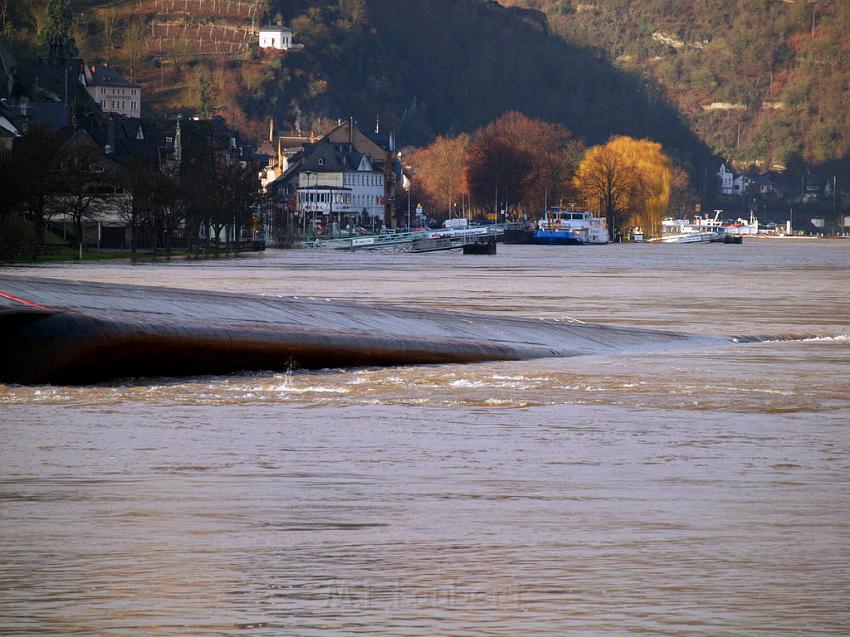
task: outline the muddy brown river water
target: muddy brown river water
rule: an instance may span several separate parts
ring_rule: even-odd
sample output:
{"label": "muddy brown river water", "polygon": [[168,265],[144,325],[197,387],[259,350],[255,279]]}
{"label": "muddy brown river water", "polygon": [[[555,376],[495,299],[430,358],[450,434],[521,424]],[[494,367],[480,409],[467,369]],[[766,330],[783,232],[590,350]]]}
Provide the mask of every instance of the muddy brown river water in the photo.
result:
{"label": "muddy brown river water", "polygon": [[139,379],[89,386],[0,386],[0,635],[518,635],[654,634],[692,636],[850,634],[850,241],[750,241],[742,245],[618,245],[587,247],[500,246],[497,256],[352,254],[290,251],[216,261],[1,268],[3,274],[397,304],[404,307],[470,311],[716,334],[767,334],[802,338],[713,349],[475,364],[318,371],[279,370],[211,377]]}

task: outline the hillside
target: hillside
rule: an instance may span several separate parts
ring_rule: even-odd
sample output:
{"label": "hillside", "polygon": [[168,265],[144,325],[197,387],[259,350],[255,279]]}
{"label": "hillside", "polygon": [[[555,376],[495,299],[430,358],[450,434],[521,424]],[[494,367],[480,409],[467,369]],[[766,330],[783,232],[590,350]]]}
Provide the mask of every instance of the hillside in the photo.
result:
{"label": "hillside", "polygon": [[636,71],[661,84],[697,134],[717,153],[733,159],[740,165],[756,164],[764,169],[790,167],[801,162],[813,165],[847,160],[850,151],[850,40],[850,3],[845,0],[785,0],[781,2],[725,0],[709,2],[675,2],[664,0],[504,0],[508,4],[545,11],[553,32],[575,45],[596,48],[621,69]]}
{"label": "hillside", "polygon": [[[597,52],[552,34],[542,14],[511,10],[483,0],[422,0],[412,4],[386,0],[139,0],[71,0],[77,46],[87,61],[107,60],[145,87],[145,105],[149,112],[188,110],[205,113],[220,112],[241,129],[259,135],[273,116],[278,127],[312,128],[323,118],[332,120],[351,115],[370,128],[379,116],[383,126],[395,127],[403,143],[426,143],[437,134],[471,130],[512,109],[563,124],[593,144],[618,133],[657,138],[676,155],[693,165],[705,163],[710,153],[651,82],[629,69],[618,68]],[[24,0],[10,12],[4,36],[20,56],[32,51],[45,0]],[[304,50],[283,52],[257,51],[252,34],[257,25],[280,17],[293,27]]]}
{"label": "hillside", "polygon": [[[438,134],[472,130],[510,109],[566,125],[593,144],[617,133],[656,138],[693,169],[707,161],[711,152],[734,160],[740,169],[753,164],[764,170],[850,163],[850,42],[850,4],[841,0],[672,3],[668,0],[504,0],[505,7],[488,0],[422,0],[412,3],[382,0],[71,0],[76,43],[85,60],[107,60],[144,85],[147,113],[179,110],[221,114],[244,131],[259,136],[273,117],[278,127],[320,128],[323,121],[354,115],[364,127],[380,118],[383,125],[395,127],[404,143],[425,143]],[[2,29],[4,39],[20,56],[33,52],[48,0],[22,0],[8,5]],[[282,53],[257,50],[256,26],[277,18],[292,26],[303,50]]]}

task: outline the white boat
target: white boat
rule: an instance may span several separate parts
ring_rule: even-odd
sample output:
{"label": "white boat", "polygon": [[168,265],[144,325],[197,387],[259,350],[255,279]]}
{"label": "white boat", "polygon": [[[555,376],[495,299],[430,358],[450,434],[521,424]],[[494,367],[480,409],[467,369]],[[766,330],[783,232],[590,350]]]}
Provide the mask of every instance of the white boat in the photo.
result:
{"label": "white boat", "polygon": [[[671,243],[689,243],[723,241],[722,230],[719,224],[714,225],[710,219],[702,220],[698,218],[693,222],[683,219],[675,219],[670,218],[662,220],[662,236],[649,240],[654,242]],[[699,223],[706,220],[707,224]]]}
{"label": "white boat", "polygon": [[758,230],[758,220],[751,211],[749,222],[740,218],[735,221],[725,221],[720,218],[723,210],[715,210],[715,217],[706,217],[696,216],[693,221],[669,218],[662,220],[662,237],[652,240],[667,243],[728,242],[727,237],[748,234],[756,234]]}
{"label": "white boat", "polygon": [[666,234],[659,238],[651,239],[649,241],[665,243],[689,243],[712,242],[723,241],[723,237],[720,233],[710,232],[690,231],[690,232]]}
{"label": "white boat", "polygon": [[759,233],[759,222],[751,210],[749,221],[739,218],[731,223],[727,223],[723,225],[724,233],[732,235],[754,235]]}

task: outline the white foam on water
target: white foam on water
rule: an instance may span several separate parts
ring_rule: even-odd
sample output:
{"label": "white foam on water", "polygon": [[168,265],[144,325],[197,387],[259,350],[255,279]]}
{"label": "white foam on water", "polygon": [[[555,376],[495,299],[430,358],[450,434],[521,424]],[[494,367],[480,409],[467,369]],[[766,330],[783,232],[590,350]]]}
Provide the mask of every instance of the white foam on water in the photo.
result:
{"label": "white foam on water", "polygon": [[471,388],[481,388],[489,386],[481,381],[472,381],[465,379],[461,379],[453,381],[448,384],[452,387]]}
{"label": "white foam on water", "polygon": [[281,385],[275,390],[281,393],[305,394],[312,393],[344,394],[349,393],[348,389],[336,387],[315,386],[299,387],[293,387],[286,384],[285,385]]}
{"label": "white foam on water", "polygon": [[831,336],[813,337],[802,339],[803,342],[841,342],[850,340],[850,335],[846,334],[839,334],[841,335]]}

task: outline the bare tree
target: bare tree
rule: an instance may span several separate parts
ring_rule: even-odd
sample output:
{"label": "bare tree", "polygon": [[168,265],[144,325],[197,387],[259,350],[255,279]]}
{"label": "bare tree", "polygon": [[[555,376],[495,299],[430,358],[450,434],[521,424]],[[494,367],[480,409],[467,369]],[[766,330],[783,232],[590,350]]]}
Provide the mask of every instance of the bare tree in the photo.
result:
{"label": "bare tree", "polygon": [[110,64],[111,60],[110,56],[115,44],[115,28],[117,20],[117,12],[113,7],[103,11],[101,20],[103,31],[103,39],[105,52],[106,62]]}
{"label": "bare tree", "polygon": [[61,138],[46,126],[30,126],[28,134],[16,142],[12,152],[0,167],[0,207],[11,209],[24,204],[34,227],[33,257],[39,256],[39,252],[45,241],[45,225],[49,220],[52,213],[49,203],[55,190],[55,184],[52,178],[57,166],[57,154],[61,145]]}
{"label": "bare tree", "polygon": [[149,219],[154,202],[156,181],[158,173],[156,166],[142,156],[135,156],[130,159],[118,182],[119,190],[117,194],[119,215],[126,221],[130,230],[130,246],[132,254],[136,252],[138,245],[138,237],[145,222]]}
{"label": "bare tree", "polygon": [[85,236],[85,222],[97,218],[101,213],[101,205],[105,194],[112,194],[113,187],[105,180],[107,170],[96,149],[84,147],[61,151],[55,177],[57,191],[54,200],[54,210],[71,218],[79,252],[79,259],[82,259]]}
{"label": "bare tree", "polygon": [[154,230],[156,238],[156,246],[167,255],[171,255],[172,241],[177,231],[184,223],[186,216],[186,208],[185,193],[174,178],[158,172],[154,177],[151,190],[152,194],[152,204],[148,211],[150,223]]}
{"label": "bare tree", "polygon": [[145,50],[145,28],[143,24],[140,20],[133,20],[129,26],[125,34],[124,43],[123,47],[126,53],[129,73],[129,79],[131,82],[135,81],[135,74],[140,60],[144,54]]}

